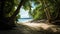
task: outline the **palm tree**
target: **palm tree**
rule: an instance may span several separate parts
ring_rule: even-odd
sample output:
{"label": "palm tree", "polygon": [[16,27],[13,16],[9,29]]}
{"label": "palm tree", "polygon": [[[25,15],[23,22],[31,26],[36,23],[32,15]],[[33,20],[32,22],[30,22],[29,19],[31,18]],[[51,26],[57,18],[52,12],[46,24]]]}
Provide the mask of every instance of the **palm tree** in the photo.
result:
{"label": "palm tree", "polygon": [[43,3],[45,7],[44,10],[46,14],[48,21],[48,23],[52,22],[49,20],[51,20],[50,11],[48,7],[47,6],[48,2],[44,0],[43,1]]}
{"label": "palm tree", "polygon": [[[18,6],[16,10],[13,14],[9,19],[9,20],[8,24],[13,26],[14,26],[15,23],[13,22],[19,12],[20,9],[25,2],[25,0],[21,0],[21,1]],[[9,23],[10,23],[11,24],[9,24]],[[12,25],[12,24],[13,24],[14,25]]]}

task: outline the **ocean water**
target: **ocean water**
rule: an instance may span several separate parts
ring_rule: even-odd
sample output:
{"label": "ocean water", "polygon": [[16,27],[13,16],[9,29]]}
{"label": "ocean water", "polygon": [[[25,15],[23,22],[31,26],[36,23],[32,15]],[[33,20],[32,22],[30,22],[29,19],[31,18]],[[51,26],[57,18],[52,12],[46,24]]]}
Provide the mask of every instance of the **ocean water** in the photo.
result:
{"label": "ocean water", "polygon": [[32,20],[34,19],[18,19],[18,22],[27,22]]}

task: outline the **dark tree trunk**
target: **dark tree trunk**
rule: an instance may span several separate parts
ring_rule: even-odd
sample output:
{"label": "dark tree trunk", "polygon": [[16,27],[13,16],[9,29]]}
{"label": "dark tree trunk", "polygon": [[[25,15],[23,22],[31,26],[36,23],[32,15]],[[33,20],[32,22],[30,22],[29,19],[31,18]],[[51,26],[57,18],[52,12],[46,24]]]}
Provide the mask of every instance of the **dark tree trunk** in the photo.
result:
{"label": "dark tree trunk", "polygon": [[18,14],[21,7],[25,2],[25,0],[21,0],[21,1],[18,6],[17,9],[9,19],[9,20],[8,24],[12,26],[14,26],[16,24],[13,22],[17,14]]}
{"label": "dark tree trunk", "polygon": [[21,1],[18,6],[16,11],[15,11],[11,17],[6,17],[5,18],[3,9],[4,7],[4,2],[6,1],[3,0],[1,1],[0,2],[2,2],[0,5],[1,5],[0,10],[0,18],[1,16],[0,21],[0,29],[10,29],[14,27],[15,25],[15,18],[17,14],[18,14],[21,7],[25,2],[25,0],[21,0]]}
{"label": "dark tree trunk", "polygon": [[18,6],[17,9],[10,18],[11,20],[11,18],[15,18],[17,14],[18,14],[21,7],[25,2],[25,0],[21,0],[21,1]]}
{"label": "dark tree trunk", "polygon": [[58,25],[60,25],[60,8],[57,9],[58,14],[56,18],[55,19],[53,24]]}

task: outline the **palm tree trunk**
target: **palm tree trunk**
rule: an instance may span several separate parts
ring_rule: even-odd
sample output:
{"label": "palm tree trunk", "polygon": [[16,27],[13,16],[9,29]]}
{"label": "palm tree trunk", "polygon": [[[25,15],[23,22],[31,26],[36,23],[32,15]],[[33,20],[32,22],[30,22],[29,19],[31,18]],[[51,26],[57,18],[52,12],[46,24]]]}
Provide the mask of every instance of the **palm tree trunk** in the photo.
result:
{"label": "palm tree trunk", "polygon": [[51,21],[50,11],[49,8],[47,6],[47,2],[44,0],[43,1],[45,7],[44,10],[46,14],[48,22],[49,24]]}
{"label": "palm tree trunk", "polygon": [[15,25],[14,20],[17,14],[18,14],[21,7],[25,2],[27,0],[21,0],[21,1],[18,6],[17,9],[9,19],[9,22],[7,24],[11,26],[13,25],[14,26]]}
{"label": "palm tree trunk", "polygon": [[18,14],[21,7],[25,2],[25,0],[21,0],[21,1],[18,6],[17,9],[10,18],[11,20],[11,18],[15,18],[17,14]]}

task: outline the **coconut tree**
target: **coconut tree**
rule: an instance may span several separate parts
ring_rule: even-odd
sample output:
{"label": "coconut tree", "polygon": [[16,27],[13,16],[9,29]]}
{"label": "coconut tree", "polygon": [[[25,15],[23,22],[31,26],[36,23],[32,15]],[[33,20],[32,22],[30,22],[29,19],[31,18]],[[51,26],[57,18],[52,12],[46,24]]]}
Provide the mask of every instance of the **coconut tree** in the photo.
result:
{"label": "coconut tree", "polygon": [[[18,4],[18,1],[16,0],[0,0],[0,17],[1,15],[0,20],[0,28],[3,28],[1,29],[6,28],[11,28],[9,27],[13,25],[10,25],[12,22],[9,24],[7,23],[9,23],[9,19],[14,11],[15,11],[15,6],[19,5]],[[17,3],[16,4],[16,2],[17,2]]]}

